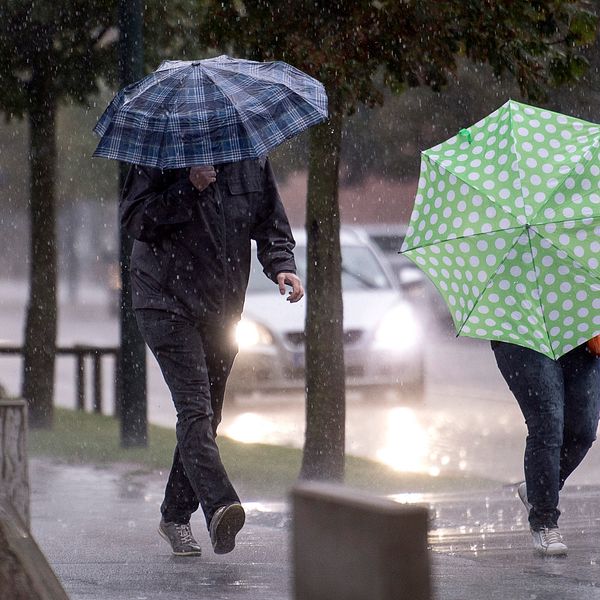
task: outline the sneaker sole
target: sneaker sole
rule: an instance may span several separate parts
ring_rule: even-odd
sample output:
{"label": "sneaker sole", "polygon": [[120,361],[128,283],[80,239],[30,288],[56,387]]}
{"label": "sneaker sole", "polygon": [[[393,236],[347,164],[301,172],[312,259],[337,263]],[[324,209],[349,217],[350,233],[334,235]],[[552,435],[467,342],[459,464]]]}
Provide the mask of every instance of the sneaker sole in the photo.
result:
{"label": "sneaker sole", "polygon": [[568,548],[552,550],[536,548],[534,550],[538,555],[551,557],[566,556],[568,552]]}
{"label": "sneaker sole", "polygon": [[159,526],[158,531],[159,535],[168,543],[171,548],[172,554],[179,556],[201,556],[201,550],[196,551],[182,552],[178,552],[174,550],[168,537],[162,530]]}
{"label": "sneaker sole", "polygon": [[224,511],[218,524],[215,529],[212,539],[214,554],[225,554],[231,552],[235,547],[235,538],[237,534],[242,528],[245,522],[245,512],[243,508],[240,504],[232,504]]}

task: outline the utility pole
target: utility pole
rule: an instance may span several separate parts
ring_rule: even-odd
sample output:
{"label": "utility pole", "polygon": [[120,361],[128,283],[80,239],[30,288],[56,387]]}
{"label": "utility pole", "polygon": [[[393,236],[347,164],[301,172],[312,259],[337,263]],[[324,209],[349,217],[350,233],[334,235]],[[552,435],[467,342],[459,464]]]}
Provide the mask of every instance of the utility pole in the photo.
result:
{"label": "utility pole", "polygon": [[[120,322],[120,349],[118,361],[119,380],[120,384],[116,408],[121,424],[121,446],[127,447],[147,446],[146,350],[144,342],[138,330],[131,304],[130,277],[130,257],[133,239],[123,228],[119,227],[120,235],[119,255],[121,270]],[[143,17],[141,0],[119,0],[119,72],[121,88],[143,77]],[[119,189],[122,190],[129,165],[125,163],[120,163],[119,176]]]}

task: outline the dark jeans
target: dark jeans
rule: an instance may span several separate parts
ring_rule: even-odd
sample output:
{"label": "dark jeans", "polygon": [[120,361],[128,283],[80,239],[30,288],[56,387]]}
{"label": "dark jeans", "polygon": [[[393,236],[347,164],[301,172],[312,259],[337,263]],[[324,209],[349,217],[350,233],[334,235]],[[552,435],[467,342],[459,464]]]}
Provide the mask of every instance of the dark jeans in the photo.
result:
{"label": "dark jeans", "polygon": [[498,366],[521,409],[528,429],[524,462],[528,501],[533,506],[528,519],[533,530],[556,526],[560,513],[558,509],[559,491],[568,477],[582,461],[596,437],[600,404],[600,360],[581,345],[555,361],[531,349],[503,342],[491,342]]}
{"label": "dark jeans", "polygon": [[217,507],[240,501],[223,466],[215,439],[221,417],[226,381],[232,366],[237,350],[229,330],[222,326],[213,326],[197,323],[175,313],[151,309],[140,309],[135,312],[141,334],[156,358],[169,389],[177,412],[176,436],[177,444],[161,510],[164,519],[169,522],[186,523],[201,504],[208,525]]}

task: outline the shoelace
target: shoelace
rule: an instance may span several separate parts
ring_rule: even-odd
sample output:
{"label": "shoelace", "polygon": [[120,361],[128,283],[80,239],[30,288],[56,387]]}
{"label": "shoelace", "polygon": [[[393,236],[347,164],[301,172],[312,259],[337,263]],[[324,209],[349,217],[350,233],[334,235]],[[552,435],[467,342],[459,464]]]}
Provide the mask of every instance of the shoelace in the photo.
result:
{"label": "shoelace", "polygon": [[190,544],[194,542],[192,535],[191,528],[188,524],[176,524],[175,527],[182,543],[185,544]]}
{"label": "shoelace", "polygon": [[554,528],[550,529],[546,528],[542,528],[541,533],[546,545],[550,545],[558,543],[562,543],[562,537],[558,530],[559,529]]}

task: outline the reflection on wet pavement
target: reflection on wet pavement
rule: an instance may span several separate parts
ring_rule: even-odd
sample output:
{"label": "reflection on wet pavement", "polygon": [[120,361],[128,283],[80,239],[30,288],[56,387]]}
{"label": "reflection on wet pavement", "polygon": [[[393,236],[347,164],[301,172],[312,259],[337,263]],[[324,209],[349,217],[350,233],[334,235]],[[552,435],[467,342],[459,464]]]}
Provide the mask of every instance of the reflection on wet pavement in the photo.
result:
{"label": "reflection on wet pavement", "polygon": [[[290,506],[284,502],[245,502],[248,518],[234,553],[223,557],[214,555],[200,514],[193,518],[194,533],[205,550],[203,556],[193,560],[174,557],[156,532],[165,476],[143,473],[130,474],[126,468],[74,467],[37,459],[31,462],[33,533],[73,600],[185,599],[209,597],[213,600],[286,600],[290,598],[289,532],[291,521]],[[429,539],[436,600],[595,600],[600,598],[600,549],[597,542],[600,532],[600,486],[569,486],[561,493],[561,529],[570,552],[566,559],[541,558],[533,553],[525,512],[512,485],[494,489],[440,494],[401,494],[391,497],[397,501],[428,505],[431,516]]]}
{"label": "reflection on wet pavement", "polygon": [[[466,387],[462,389],[430,385],[424,403],[401,404],[359,395],[349,395],[347,402],[346,429],[346,449],[348,453],[382,462],[399,471],[427,473],[434,476],[459,472],[512,484],[523,479],[523,456],[526,434],[524,421],[516,403],[508,391],[480,391]],[[248,397],[226,407],[220,433],[246,443],[258,442],[285,445],[301,448],[304,441],[304,401],[300,395],[263,398]],[[574,484],[600,484],[600,449],[594,447],[568,483]]]}
{"label": "reflection on wet pavement", "polygon": [[268,413],[250,412],[243,412],[230,417],[226,417],[225,422],[221,425],[220,433],[242,443],[266,443],[288,445],[292,445],[297,438],[299,431],[297,424],[293,422],[276,422],[274,419],[270,418]]}
{"label": "reflection on wet pavement", "polygon": [[213,600],[228,600],[233,597],[250,600],[288,599],[289,576],[287,531],[290,517],[285,503],[252,502],[245,504],[248,518],[234,553],[224,556],[213,555],[202,515],[198,512],[192,519],[193,532],[203,548],[203,556],[196,559],[174,557],[165,543],[156,533],[166,477],[155,473],[129,472],[128,467],[116,465],[109,468],[65,465],[35,458],[30,464],[32,491],[32,529],[37,540],[72,599],[119,600],[166,598],[170,600],[186,600],[209,597]]}
{"label": "reflection on wet pavement", "polygon": [[[360,396],[349,396],[347,403],[346,433],[347,453],[379,461],[399,471],[427,473],[433,476],[466,472],[490,479],[505,481],[515,481],[522,477],[522,455],[526,431],[517,406],[508,396],[475,393],[467,394],[431,386],[423,404],[402,404]],[[304,402],[300,395],[289,397],[276,397],[268,399],[242,398],[226,409],[220,429],[221,434],[245,443],[257,442],[286,445],[301,448],[304,440]],[[501,463],[497,461],[499,448],[503,458]]]}
{"label": "reflection on wet pavement", "polygon": [[422,427],[414,410],[407,407],[397,407],[389,410],[385,429],[380,432],[382,439],[382,445],[376,452],[376,458],[380,461],[398,471],[423,472],[428,470],[433,475],[439,474],[439,469],[433,468],[428,469],[427,464],[429,453],[430,438],[427,431]]}
{"label": "reflection on wet pavement", "polygon": [[[507,486],[488,494],[474,493],[455,495],[448,494],[431,498],[432,524],[429,539],[437,588],[436,598],[440,600],[462,600],[468,598],[483,598],[482,589],[486,598],[511,598],[527,600],[592,600],[600,598],[600,573],[596,567],[600,562],[600,549],[597,544],[600,525],[600,489],[596,486],[567,486],[561,494],[561,511],[560,528],[569,550],[567,557],[541,557],[534,553],[525,512],[517,497],[515,486]],[[472,577],[474,569],[478,576]]]}

